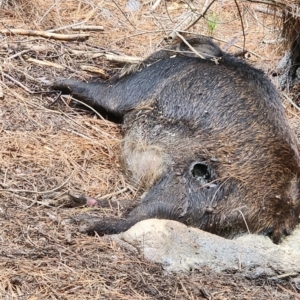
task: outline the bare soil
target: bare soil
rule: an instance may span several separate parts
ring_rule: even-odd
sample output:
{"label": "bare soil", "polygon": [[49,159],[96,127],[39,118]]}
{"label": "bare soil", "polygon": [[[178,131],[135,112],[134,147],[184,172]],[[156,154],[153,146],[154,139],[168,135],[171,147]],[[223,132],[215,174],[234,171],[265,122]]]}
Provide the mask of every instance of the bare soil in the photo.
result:
{"label": "bare soil", "polygon": [[[76,225],[67,220],[74,215],[95,210],[87,207],[68,208],[63,205],[68,193],[81,194],[97,197],[105,196],[118,199],[137,199],[140,193],[129,185],[121,171],[118,163],[120,135],[120,125],[111,122],[68,97],[60,97],[42,84],[44,78],[51,78],[59,76],[88,80],[96,76],[106,78],[114,75],[124,65],[106,60],[105,53],[145,57],[164,45],[164,38],[183,18],[190,5],[194,4],[201,11],[205,1],[162,1],[156,9],[151,11],[152,1],[70,0],[63,1],[23,0],[11,0],[4,3],[0,13],[0,30],[18,28],[68,34],[88,33],[90,37],[85,41],[67,41],[30,35],[0,34],[0,84],[4,97],[0,102],[0,299],[236,299],[300,299],[299,289],[288,276],[284,280],[262,278],[253,281],[242,273],[228,274],[217,274],[207,269],[196,269],[187,274],[168,274],[159,266],[147,261],[103,237],[92,237],[79,233]],[[258,10],[262,5],[240,3],[240,10],[244,20],[245,35],[243,34],[238,12],[233,0],[224,0],[213,4],[208,15],[189,30],[213,36],[223,49],[235,53],[242,49],[246,36],[247,60],[271,75],[283,51],[279,38],[280,34],[279,20]],[[299,133],[299,113],[289,101],[283,101],[293,126]],[[75,31],[71,29],[71,24],[104,26],[104,31]],[[83,71],[83,66],[97,67],[101,75]],[[119,215],[120,211],[102,210],[98,214]],[[141,4],[138,10],[129,10],[135,2]],[[285,94],[295,100],[299,94]]]}

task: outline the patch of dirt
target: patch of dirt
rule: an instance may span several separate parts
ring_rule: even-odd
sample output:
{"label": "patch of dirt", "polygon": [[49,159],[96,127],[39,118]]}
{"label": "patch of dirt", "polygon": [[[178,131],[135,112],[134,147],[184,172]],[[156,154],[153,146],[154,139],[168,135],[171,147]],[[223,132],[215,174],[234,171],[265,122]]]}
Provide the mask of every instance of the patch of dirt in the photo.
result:
{"label": "patch of dirt", "polygon": [[[265,278],[256,281],[245,278],[244,273],[228,274],[217,274],[207,269],[193,270],[188,274],[166,274],[160,266],[147,262],[143,258],[120,247],[104,237],[91,237],[79,233],[76,225],[65,220],[75,215],[96,208],[65,208],[61,206],[52,206],[53,202],[62,203],[68,192],[98,197],[106,195],[119,199],[138,199],[139,193],[126,180],[120,170],[119,161],[120,125],[108,121],[74,101],[69,97],[60,97],[42,85],[43,80],[59,76],[88,80],[98,75],[84,71],[83,66],[98,67],[102,73],[101,77],[112,77],[123,65],[107,60],[103,55],[108,53],[145,57],[164,45],[163,38],[182,20],[192,4],[201,9],[205,1],[162,1],[156,9],[151,10],[152,3],[145,4],[140,0],[140,10],[130,11],[125,7],[130,1],[91,0],[79,1],[10,0],[4,3],[0,13],[1,22],[0,30],[16,28],[49,31],[66,34],[79,34],[71,29],[71,25],[95,25],[104,27],[104,31],[88,31],[89,39],[85,41],[66,41],[26,35],[0,34],[1,88],[5,98],[0,101],[0,128],[1,132],[0,161],[0,299],[231,299],[299,299],[297,287],[291,281],[269,280]],[[281,54],[281,46],[276,39],[279,35],[272,16],[259,12],[256,4],[243,4],[241,12],[246,22],[246,47],[250,52],[250,61],[267,72],[275,66]],[[220,45],[232,52],[240,51],[243,46],[243,36],[234,1],[226,0],[215,3],[211,8],[209,15],[194,26],[191,31],[213,36]],[[293,119],[293,127],[299,128],[299,114],[289,102],[285,102],[288,113]],[[107,209],[99,212],[108,216],[118,215],[119,211]]]}

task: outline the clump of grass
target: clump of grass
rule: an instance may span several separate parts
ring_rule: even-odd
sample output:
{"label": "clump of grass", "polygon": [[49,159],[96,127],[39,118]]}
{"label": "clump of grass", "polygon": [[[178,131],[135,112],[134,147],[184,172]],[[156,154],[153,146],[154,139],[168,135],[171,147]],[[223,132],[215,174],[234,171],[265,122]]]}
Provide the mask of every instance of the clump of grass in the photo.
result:
{"label": "clump of grass", "polygon": [[219,16],[217,14],[213,13],[212,12],[209,16],[208,14],[207,23],[209,34],[210,35],[212,35],[215,31],[219,22]]}

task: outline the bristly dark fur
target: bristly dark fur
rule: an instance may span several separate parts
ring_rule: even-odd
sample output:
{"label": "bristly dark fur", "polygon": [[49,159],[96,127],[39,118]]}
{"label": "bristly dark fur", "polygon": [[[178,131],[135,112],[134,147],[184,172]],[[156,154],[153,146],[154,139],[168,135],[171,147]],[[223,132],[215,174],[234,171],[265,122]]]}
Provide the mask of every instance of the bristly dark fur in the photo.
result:
{"label": "bristly dark fur", "polygon": [[124,134],[122,163],[125,171],[133,183],[144,188],[147,192],[139,204],[124,219],[104,220],[95,223],[89,228],[101,234],[117,233],[126,230],[138,221],[149,218],[160,218],[173,219],[227,237],[231,237],[248,231],[269,234],[276,244],[299,223],[300,205],[299,185],[300,163],[296,140],[290,129],[278,94],[275,88],[262,72],[225,53],[220,63],[216,65],[213,61],[190,57],[164,58],[136,72],[120,78],[117,82],[97,83],[85,83],[72,80],[60,80],[55,82],[53,88],[61,90],[67,89],[93,107],[104,109],[124,119],[123,130]]}

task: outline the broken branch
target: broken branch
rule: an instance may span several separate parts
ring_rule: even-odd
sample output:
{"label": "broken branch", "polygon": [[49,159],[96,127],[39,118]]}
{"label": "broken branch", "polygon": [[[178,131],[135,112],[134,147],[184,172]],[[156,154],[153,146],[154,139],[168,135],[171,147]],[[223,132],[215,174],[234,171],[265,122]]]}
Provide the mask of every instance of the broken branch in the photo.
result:
{"label": "broken branch", "polygon": [[104,57],[106,60],[115,62],[120,63],[139,63],[144,60],[140,57],[138,57],[123,55],[118,55],[110,53],[97,52],[85,51],[75,50],[71,50],[72,53],[76,55],[84,55],[88,57],[93,58]]}
{"label": "broken branch", "polygon": [[1,33],[5,35],[17,35],[38,36],[52,39],[70,41],[76,40],[74,41],[83,41],[89,38],[89,34],[84,33],[82,34],[58,34],[50,32],[33,30],[19,29],[1,29],[0,32]]}
{"label": "broken branch", "polygon": [[101,78],[106,79],[108,78],[107,74],[105,74],[104,70],[97,67],[85,65],[80,66],[81,69],[85,71],[93,73],[98,74]]}
{"label": "broken branch", "polygon": [[92,26],[86,25],[79,25],[75,26],[72,26],[71,29],[74,30],[90,31],[102,31],[104,30],[103,26],[94,26],[90,25]]}
{"label": "broken branch", "polygon": [[54,67],[60,69],[64,69],[65,67],[59,64],[44,60],[43,61],[41,60],[36,59],[28,57],[29,58],[25,58],[27,62],[29,62],[39,65],[50,67]]}

